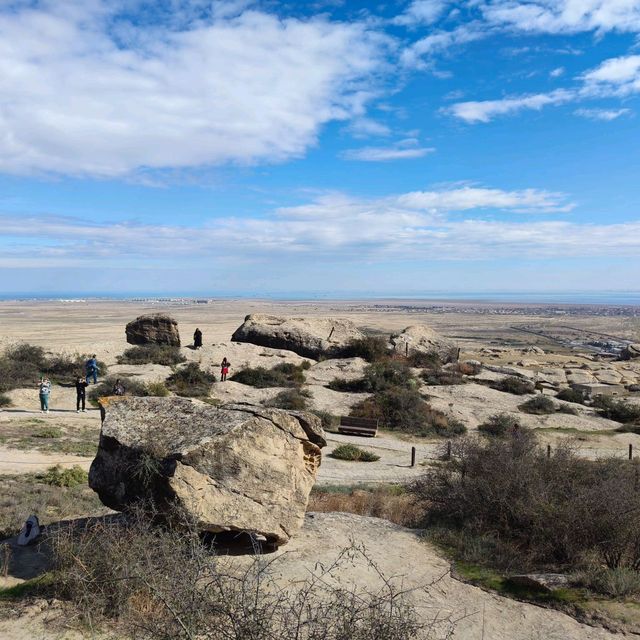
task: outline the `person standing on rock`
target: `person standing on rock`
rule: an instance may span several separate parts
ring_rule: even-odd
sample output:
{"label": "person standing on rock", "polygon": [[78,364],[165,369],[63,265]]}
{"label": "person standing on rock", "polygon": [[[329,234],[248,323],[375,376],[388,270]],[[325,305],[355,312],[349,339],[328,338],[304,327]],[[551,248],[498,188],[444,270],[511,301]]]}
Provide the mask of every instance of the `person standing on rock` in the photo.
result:
{"label": "person standing on rock", "polygon": [[75,383],[76,393],[76,411],[79,412],[82,410],[82,412],[86,412],[85,403],[86,405],[86,388],[88,385],[87,381],[81,376],[78,376]]}
{"label": "person standing on rock", "polygon": [[203,336],[202,331],[198,328],[197,327],[194,333],[194,349],[198,349],[202,347],[202,340]]}
{"label": "person standing on rock", "polygon": [[88,385],[91,378],[93,379],[93,383],[97,385],[98,369],[98,365],[95,353],[86,363],[86,381]]}
{"label": "person standing on rock", "polygon": [[226,381],[230,366],[230,363],[225,356],[221,364],[221,381]]}
{"label": "person standing on rock", "polygon": [[41,377],[39,384],[39,396],[41,407],[41,412],[45,413],[49,413],[49,400],[51,388],[51,382],[45,377]]}

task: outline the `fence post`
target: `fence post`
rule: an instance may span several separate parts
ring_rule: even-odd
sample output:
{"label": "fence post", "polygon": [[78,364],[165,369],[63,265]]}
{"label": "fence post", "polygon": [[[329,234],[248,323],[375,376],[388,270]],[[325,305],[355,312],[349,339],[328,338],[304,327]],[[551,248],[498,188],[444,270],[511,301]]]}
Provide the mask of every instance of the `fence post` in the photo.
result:
{"label": "fence post", "polygon": [[411,467],[413,467],[415,466],[416,456],[416,447],[414,446],[412,446],[411,451]]}
{"label": "fence post", "polygon": [[633,445],[631,444],[629,444],[628,451],[628,456],[629,460],[632,460],[633,458]]}
{"label": "fence post", "polygon": [[405,343],[405,357],[408,357],[409,348],[408,343]]}
{"label": "fence post", "polygon": [[551,446],[549,443],[547,446],[547,458],[550,458],[551,456]]}
{"label": "fence post", "polygon": [[450,460],[451,458],[452,449],[452,445],[451,441],[448,441],[447,444],[447,460]]}

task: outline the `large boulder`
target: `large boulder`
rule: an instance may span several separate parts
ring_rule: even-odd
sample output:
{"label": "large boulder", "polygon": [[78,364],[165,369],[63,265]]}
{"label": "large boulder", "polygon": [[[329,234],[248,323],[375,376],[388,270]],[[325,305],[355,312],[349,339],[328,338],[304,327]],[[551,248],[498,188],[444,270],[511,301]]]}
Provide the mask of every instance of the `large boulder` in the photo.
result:
{"label": "large boulder", "polygon": [[333,318],[288,318],[259,314],[247,315],[245,321],[233,334],[231,340],[235,342],[246,342],[266,347],[290,350],[302,356],[316,359],[321,356],[328,357],[342,355],[350,341],[364,338],[364,334],[350,320]]}
{"label": "large boulder", "polygon": [[640,358],[640,342],[635,344],[630,344],[625,347],[622,351],[620,357],[624,360],[629,360],[633,359]]}
{"label": "large boulder", "polygon": [[402,332],[391,337],[391,343],[395,351],[399,353],[411,355],[416,353],[420,353],[437,355],[440,360],[444,363],[456,361],[458,356],[458,349],[456,343],[452,340],[443,336],[426,325],[419,324],[407,327]]}
{"label": "large boulder", "polygon": [[192,517],[202,532],[246,532],[264,536],[270,543],[285,544],[303,522],[308,499],[321,459],[321,449],[326,443],[319,419],[312,414],[260,408],[241,404],[216,407],[182,398],[128,397],[102,398],[103,421],[98,452],[89,472],[89,483],[106,506],[119,511],[142,499],[152,499],[160,509],[181,508]]}
{"label": "large boulder", "polygon": [[171,317],[165,314],[158,313],[156,314],[149,314],[140,316],[126,325],[126,337],[129,344],[139,345],[154,344],[175,346],[180,347],[181,345],[177,321]]}

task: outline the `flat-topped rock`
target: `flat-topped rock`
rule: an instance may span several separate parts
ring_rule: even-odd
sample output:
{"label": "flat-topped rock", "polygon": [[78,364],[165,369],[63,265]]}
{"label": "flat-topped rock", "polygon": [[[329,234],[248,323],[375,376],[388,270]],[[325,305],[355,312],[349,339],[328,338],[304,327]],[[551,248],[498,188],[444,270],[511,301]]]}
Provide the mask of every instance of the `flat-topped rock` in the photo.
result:
{"label": "flat-topped rock", "polygon": [[233,334],[231,340],[235,342],[246,342],[270,348],[290,350],[302,356],[315,359],[321,357],[341,356],[346,346],[353,340],[364,338],[364,334],[349,320],[337,318],[289,318],[260,314],[247,315],[244,322]]}
{"label": "flat-topped rock", "polygon": [[391,337],[391,343],[395,351],[402,354],[410,354],[421,353],[437,355],[441,362],[446,363],[457,360],[458,350],[456,343],[452,340],[443,336],[428,326],[423,324],[408,326],[402,332]]}
{"label": "flat-topped rock", "polygon": [[140,316],[126,325],[126,336],[128,344],[141,345],[154,344],[180,347],[181,345],[177,321],[171,317],[165,314],[158,313],[156,314],[149,314]]}
{"label": "flat-topped rock", "polygon": [[102,399],[105,414],[98,452],[91,466],[88,482],[106,506],[116,510],[123,510],[140,499],[151,499],[162,509],[174,504],[187,512],[203,531],[217,532],[238,531],[258,534],[277,544],[285,544],[302,523],[309,496],[321,459],[321,449],[326,443],[319,419],[311,414],[237,404],[215,407],[182,398],[120,397]]}

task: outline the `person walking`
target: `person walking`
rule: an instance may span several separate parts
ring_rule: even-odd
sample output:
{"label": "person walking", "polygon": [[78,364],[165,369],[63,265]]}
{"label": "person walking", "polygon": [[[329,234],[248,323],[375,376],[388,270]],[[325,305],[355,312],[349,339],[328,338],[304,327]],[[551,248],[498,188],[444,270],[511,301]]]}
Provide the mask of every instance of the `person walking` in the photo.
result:
{"label": "person walking", "polygon": [[86,363],[86,381],[88,385],[91,378],[93,379],[93,383],[97,384],[98,375],[99,371],[95,353]]}
{"label": "person walking", "polygon": [[124,396],[126,391],[125,392],[125,388],[120,379],[117,379],[114,385],[113,390],[113,395],[120,396]]}
{"label": "person walking", "polygon": [[81,376],[78,376],[75,383],[76,393],[76,411],[79,412],[82,410],[82,412],[86,412],[86,388],[88,385],[87,381]]}
{"label": "person walking", "polygon": [[45,377],[41,377],[39,384],[39,396],[41,407],[41,413],[49,413],[49,400],[51,388],[51,382]]}
{"label": "person walking", "polygon": [[225,356],[221,364],[221,381],[226,381],[230,366],[230,363]]}
{"label": "person walking", "polygon": [[194,349],[198,349],[202,347],[202,340],[203,336],[202,331],[198,328],[197,327],[194,333]]}

